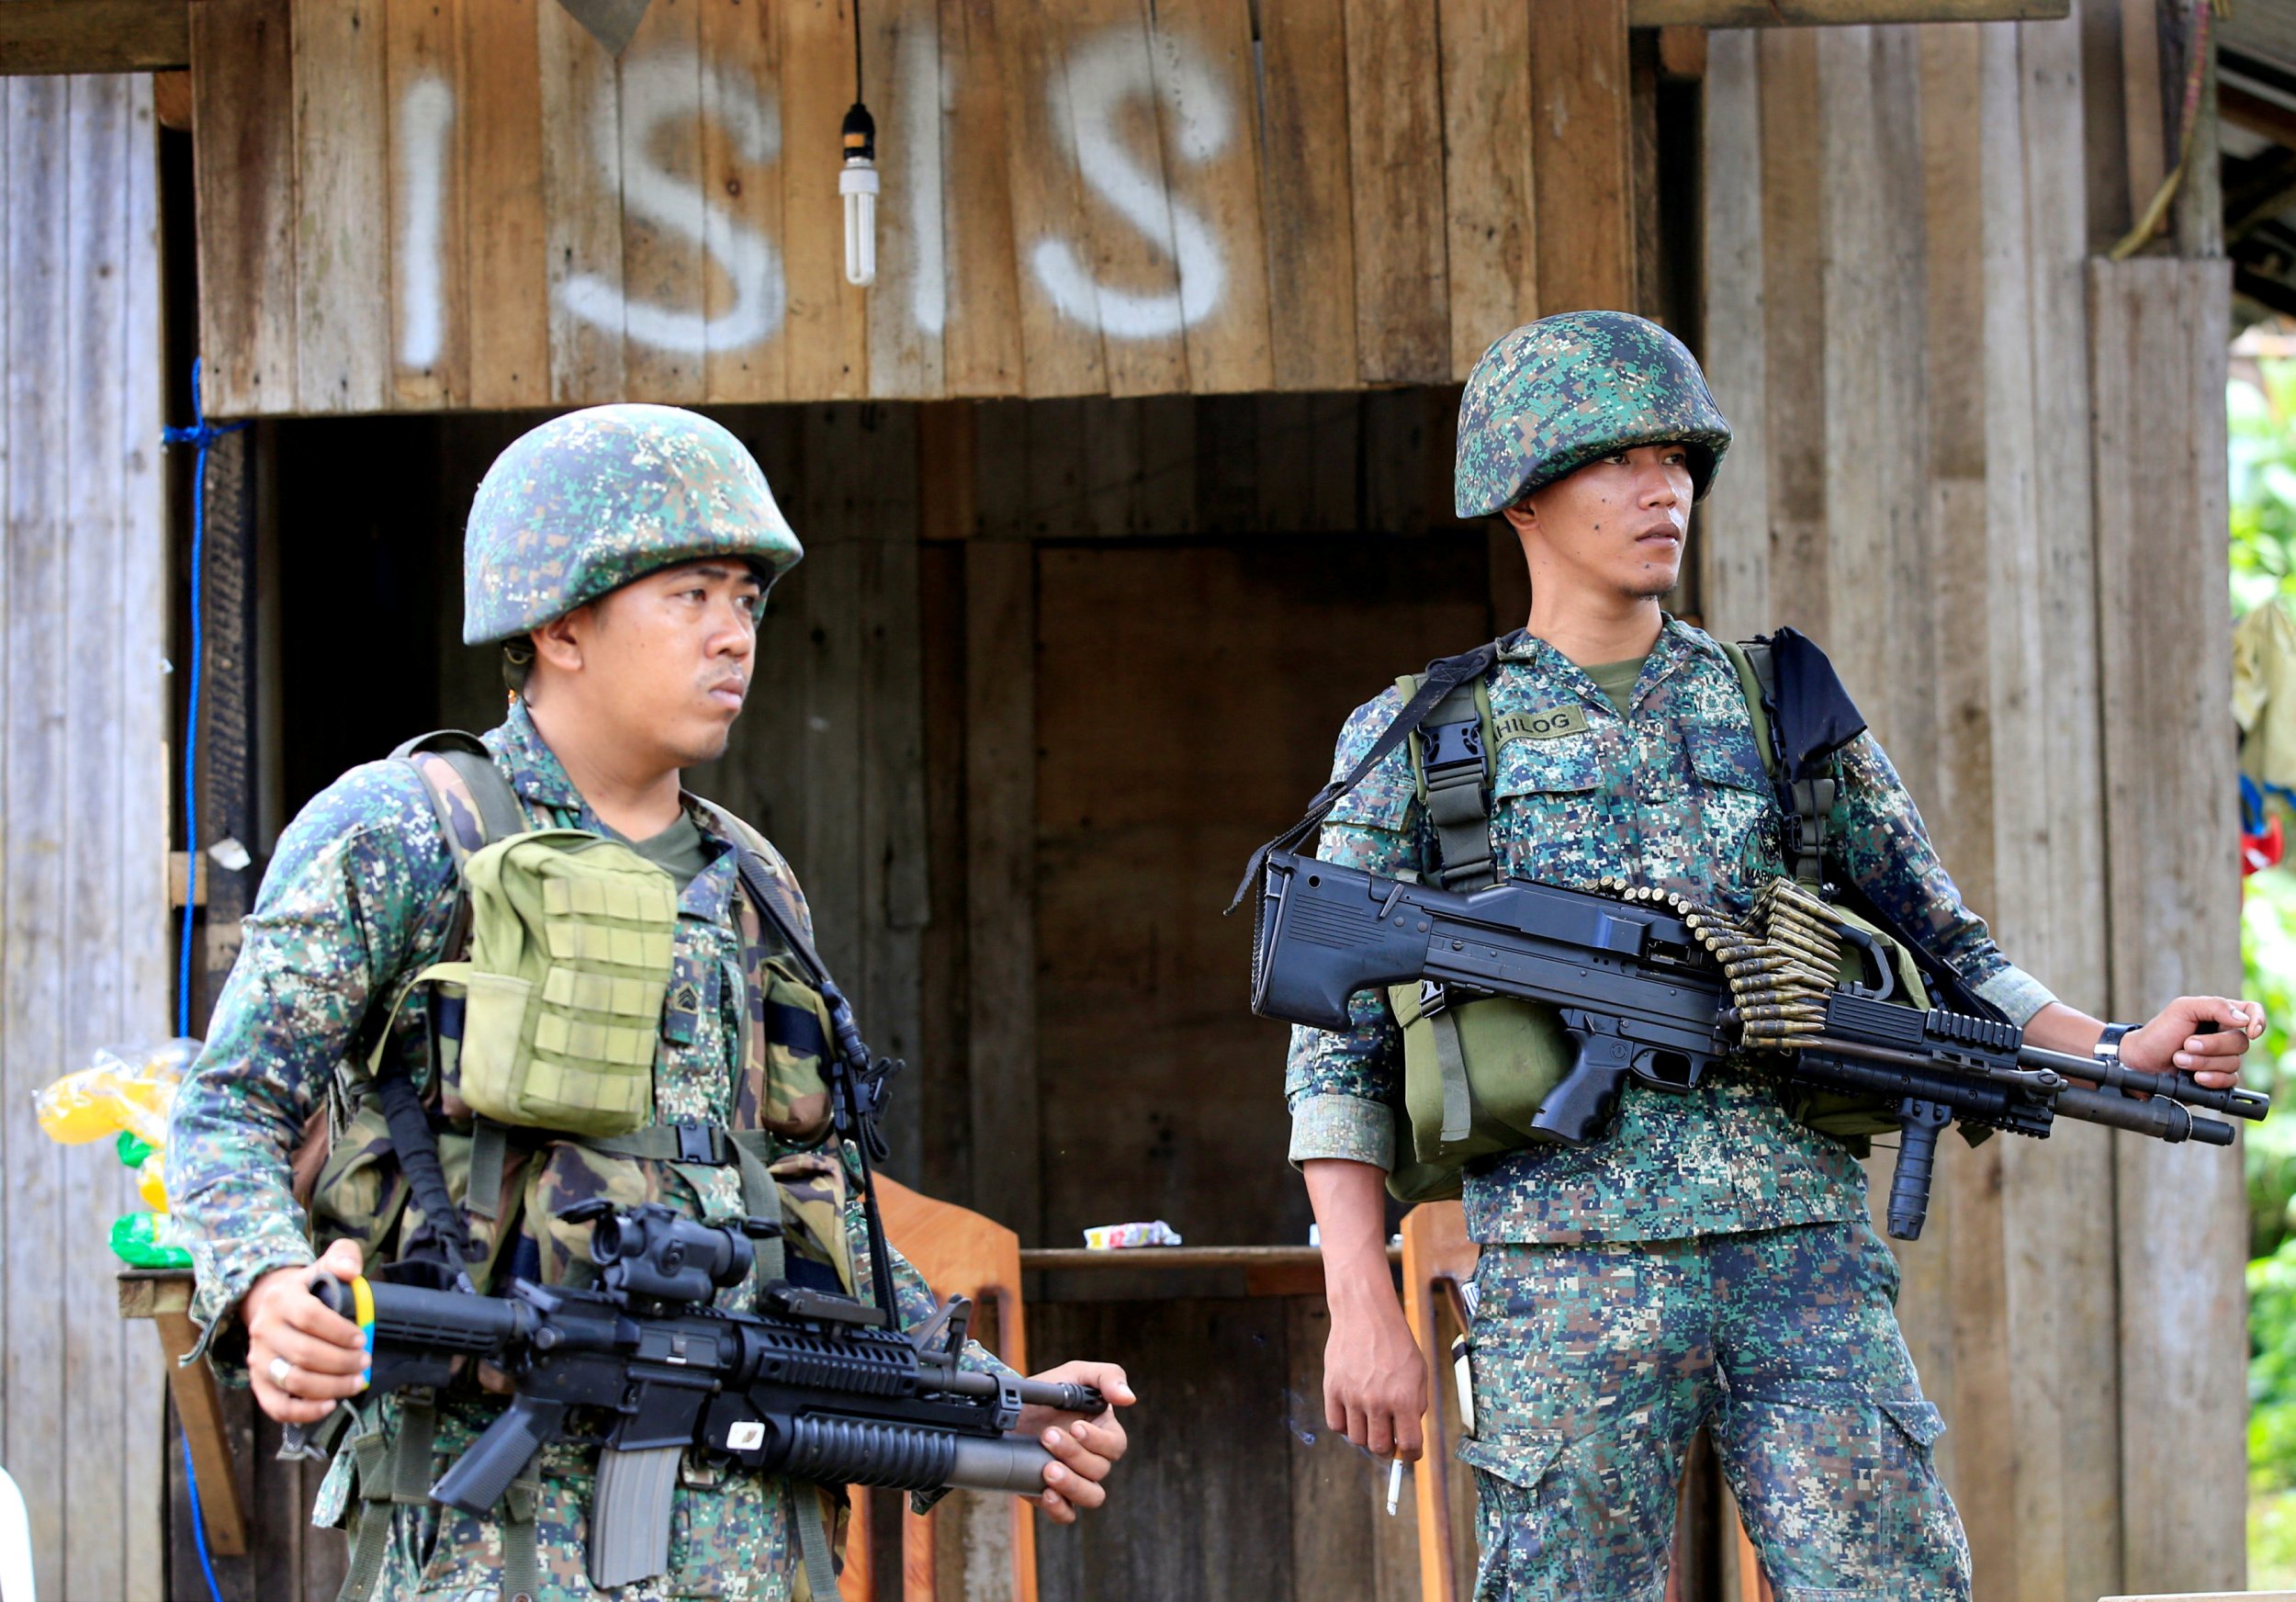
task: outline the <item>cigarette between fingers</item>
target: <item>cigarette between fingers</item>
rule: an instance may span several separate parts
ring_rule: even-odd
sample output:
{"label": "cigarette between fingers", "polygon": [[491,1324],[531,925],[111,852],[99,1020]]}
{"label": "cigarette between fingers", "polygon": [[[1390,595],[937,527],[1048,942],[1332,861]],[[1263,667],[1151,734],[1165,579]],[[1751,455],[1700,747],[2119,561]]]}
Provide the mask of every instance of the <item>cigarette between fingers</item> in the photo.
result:
{"label": "cigarette between fingers", "polygon": [[1391,1459],[1390,1472],[1386,1500],[1386,1511],[1388,1517],[1397,1517],[1405,1463],[1401,1456]]}

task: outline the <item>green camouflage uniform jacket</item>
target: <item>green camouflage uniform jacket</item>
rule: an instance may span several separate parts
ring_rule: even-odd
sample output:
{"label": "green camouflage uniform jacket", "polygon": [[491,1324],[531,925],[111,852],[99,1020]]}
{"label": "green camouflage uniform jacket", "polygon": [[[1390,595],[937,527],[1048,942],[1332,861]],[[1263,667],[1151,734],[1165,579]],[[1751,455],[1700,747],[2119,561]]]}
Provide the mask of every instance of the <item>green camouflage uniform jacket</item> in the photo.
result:
{"label": "green camouflage uniform jacket", "polygon": [[[1766,880],[1784,871],[1777,808],[1731,662],[1709,636],[1670,617],[1641,671],[1627,716],[1620,716],[1592,679],[1551,646],[1521,631],[1506,639],[1487,682],[1493,721],[1570,707],[1558,737],[1511,739],[1498,753],[1491,824],[1501,873],[1588,890],[1608,874],[1741,912]],[[1649,1241],[1865,1217],[1863,1173],[1847,1146],[1794,1123],[1759,1077],[1727,1066],[1684,1095],[1629,1086],[1613,1134],[1582,1150],[1540,1145],[1507,1155],[1464,1183],[1469,1234],[1484,1243]],[[1865,734],[1843,750],[1841,792],[1831,825],[1837,863],[1885,910],[2020,1024],[2053,998],[2041,985],[2008,963],[1959,896],[1927,837],[1914,805],[1877,742]],[[1382,996],[1356,996],[1348,1032],[1294,1029],[1285,1087],[1293,1117],[1292,1160],[1332,1157],[1393,1166],[1393,1100],[1400,1096],[1400,1036]],[[1321,858],[1385,874],[1433,865],[1433,838],[1415,796],[1408,748],[1399,748],[1332,812],[1317,849]],[[1338,743],[1334,774],[1350,772],[1401,706],[1393,687],[1350,716]]]}
{"label": "green camouflage uniform jacket", "polygon": [[[456,893],[454,863],[422,779],[405,762],[355,768],[313,799],[282,837],[200,1056],[174,1102],[169,1150],[171,1197],[198,1271],[192,1316],[206,1327],[199,1347],[233,1382],[244,1383],[237,1303],[261,1274],[313,1260],[310,1225],[290,1190],[287,1159],[369,1014],[393,1006],[422,968],[442,959]],[[707,808],[689,799],[688,810],[720,853],[684,890],[655,1082],[656,1121],[760,1126],[751,1077],[743,1074],[742,1018],[766,1011],[745,971],[734,850]],[[591,1195],[660,1200],[718,1222],[744,1213],[737,1169],[642,1164],[556,1144],[514,1168],[505,1188],[523,1186],[525,1227],[493,1254],[497,1281],[514,1272],[549,1283],[589,1271],[580,1231],[549,1222],[557,1209]],[[670,1576],[645,1587],[647,1596],[784,1597],[797,1580],[787,1484],[733,1472],[717,1489],[681,1487]],[[790,1249],[851,1270],[850,1283],[868,1284],[866,1236],[845,1153],[835,1145],[790,1152],[772,1166],[782,1189]],[[424,1506],[403,1507],[380,1594],[484,1589],[500,1557],[499,1527]],[[575,1441],[545,1450],[536,1504],[546,1594],[588,1596],[579,1527],[597,1444]],[[519,703],[485,741],[536,826],[602,829]],[[321,1189],[323,1236],[359,1233],[360,1195],[379,1198],[389,1169],[374,1130],[355,1122],[337,1140]],[[475,1398],[439,1409],[439,1472],[500,1404]],[[428,1074],[423,1007],[400,1012],[393,1044],[421,1077]],[[931,1293],[897,1254],[894,1267],[905,1323],[930,1314]],[[345,1442],[388,1438],[396,1427],[396,1402],[362,1405]],[[351,1451],[340,1452],[314,1517],[330,1524],[344,1512]],[[779,855],[768,859],[803,914],[802,896]],[[452,1135],[442,1139],[451,1183],[459,1184]],[[472,1218],[480,1250],[493,1250],[487,1220]],[[746,1305],[752,1290],[738,1286],[719,1300]]]}

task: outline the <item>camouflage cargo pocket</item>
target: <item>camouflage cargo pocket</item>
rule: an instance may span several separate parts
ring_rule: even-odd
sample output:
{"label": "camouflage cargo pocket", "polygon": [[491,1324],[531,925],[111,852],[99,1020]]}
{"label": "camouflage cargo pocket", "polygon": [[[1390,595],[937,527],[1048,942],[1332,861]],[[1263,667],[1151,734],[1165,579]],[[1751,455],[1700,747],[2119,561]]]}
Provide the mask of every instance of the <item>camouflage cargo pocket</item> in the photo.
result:
{"label": "camouflage cargo pocket", "polygon": [[408,1185],[400,1170],[379,1103],[369,1095],[334,1142],[314,1188],[310,1210],[314,1243],[321,1251],[339,1238],[354,1240],[368,1262],[377,1260],[381,1244],[390,1238],[407,1201]]}
{"label": "camouflage cargo pocket", "polygon": [[827,1078],[831,1035],[830,1015],[819,993],[802,980],[790,958],[776,954],[745,974],[750,1002],[746,1100],[754,1100],[757,1125],[793,1145],[812,1145],[827,1136],[831,1117]]}

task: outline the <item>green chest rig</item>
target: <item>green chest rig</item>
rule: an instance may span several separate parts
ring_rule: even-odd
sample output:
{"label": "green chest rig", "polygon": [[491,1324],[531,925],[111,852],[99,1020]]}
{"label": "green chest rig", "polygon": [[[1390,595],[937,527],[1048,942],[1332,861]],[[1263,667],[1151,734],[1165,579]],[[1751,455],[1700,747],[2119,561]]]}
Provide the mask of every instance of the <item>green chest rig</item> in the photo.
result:
{"label": "green chest rig", "polygon": [[[667,1166],[707,1196],[709,1169],[734,1169],[747,1215],[788,1220],[780,1174],[794,1152],[836,1134],[859,1161],[875,1304],[898,1310],[869,1171],[884,1152],[875,1120],[894,1065],[869,1056],[843,998],[805,936],[797,905],[754,829],[712,804],[714,820],[737,845],[745,971],[759,992],[743,1013],[734,1123],[653,1121],[653,1075],[673,979],[679,897],[670,874],[621,842],[580,829],[536,829],[483,742],[449,730],[407,742],[392,753],[421,775],[456,867],[457,897],[441,961],[420,972],[343,1066],[332,1089],[333,1150],[316,1187],[314,1213],[333,1234],[353,1234],[373,1254],[397,1244],[385,1275],[440,1288],[483,1289],[517,1230],[521,1187],[504,1183],[512,1154],[563,1144],[602,1156]],[[392,1504],[427,1501],[438,1399],[411,1390],[402,1394],[395,1439],[378,1426],[344,1440],[363,1511],[341,1602],[366,1602],[387,1559]],[[541,1484],[532,1464],[503,1500],[503,1596],[537,1596],[540,1575],[534,1521]],[[835,1596],[832,1493],[797,1485],[793,1503],[805,1570],[799,1594],[824,1602]],[[429,1094],[418,1088],[395,1050],[393,1024],[410,1004],[428,1010]],[[830,1253],[836,1290],[859,1294],[842,1239],[842,1205],[815,1203],[838,1249]],[[778,1236],[757,1241],[759,1282],[819,1267],[790,1260]],[[349,1178],[377,1138],[388,1141],[396,1176],[370,1168],[365,1187]]]}
{"label": "green chest rig", "polygon": [[[1458,1197],[1464,1170],[1478,1160],[1541,1142],[1532,1120],[1574,1061],[1573,1044],[1549,1007],[1510,997],[1456,998],[1433,981],[1390,987],[1386,996],[1402,1036],[1404,1073],[1390,1191],[1405,1203]],[[1789,628],[1739,644],[1717,641],[1731,663],[1781,815],[1781,845],[1793,880],[1815,901],[1822,897],[1829,818],[1840,793],[1839,750],[1864,728],[1818,648]],[[1497,758],[1514,731],[1491,712],[1486,672],[1476,671],[1442,694],[1408,735],[1414,787],[1434,836],[1438,865],[1422,876],[1453,892],[1485,888],[1500,879],[1491,825]],[[1894,1109],[1873,1100],[1798,1089],[1788,1099],[1788,1113],[1815,1130],[1851,1143],[1899,1125]],[[1407,708],[1412,705],[1429,675],[1413,673],[1396,682]],[[1924,996],[1911,963],[1900,962],[1898,976],[1910,999]],[[1872,927],[1853,913],[1835,913],[1864,931]],[[1782,728],[1781,707],[1802,728]],[[1855,953],[1842,960],[1854,974]]]}

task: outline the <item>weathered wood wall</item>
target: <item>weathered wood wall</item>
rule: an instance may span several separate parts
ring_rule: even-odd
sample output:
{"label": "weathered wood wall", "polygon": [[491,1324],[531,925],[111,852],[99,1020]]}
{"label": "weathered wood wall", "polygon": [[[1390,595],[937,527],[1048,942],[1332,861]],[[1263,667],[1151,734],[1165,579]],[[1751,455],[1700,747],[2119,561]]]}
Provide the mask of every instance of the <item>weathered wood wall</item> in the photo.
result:
{"label": "weathered wood wall", "polygon": [[6,524],[0,570],[0,1461],[30,1505],[36,1582],[43,1595],[74,1597],[152,1596],[161,1585],[163,1374],[149,1330],[118,1317],[105,1235],[113,1217],[138,1206],[130,1176],[103,1146],[66,1150],[46,1140],[34,1120],[33,1091],[103,1046],[168,1035],[165,706],[166,597],[159,446],[161,418],[156,131],[145,77],[12,78],[0,86],[0,495]]}
{"label": "weathered wood wall", "polygon": [[631,398],[686,402],[1336,389],[1459,378],[1491,338],[1539,310],[1628,303],[1634,197],[1626,0],[1525,6],[1491,0],[1163,1],[878,0],[863,8],[865,91],[881,133],[878,282],[864,293],[843,281],[837,127],[852,93],[853,19],[848,0],[656,0],[619,62],[550,0],[204,0],[193,12],[203,329],[212,404],[224,414],[523,407]]}
{"label": "weathered wood wall", "polygon": [[[1703,523],[1704,601],[1711,626],[1736,635],[1790,622],[1824,639],[1912,788],[1962,887],[2013,957],[2086,1010],[2139,1018],[2178,991],[2236,986],[2236,882],[2231,867],[2222,474],[2224,277],[2216,264],[2141,263],[2084,278],[2084,259],[2119,236],[2162,168],[2126,123],[2122,51],[2149,62],[2152,39],[2121,32],[2123,6],[2088,2],[2065,21],[1713,35],[1707,83],[1707,367],[1738,438]],[[1904,1250],[1901,1314],[1927,1384],[1952,1423],[1940,1452],[1972,1538],[1981,1597],[2038,1601],[2234,1585],[2241,1578],[2245,1327],[2239,1165],[2231,1155],[2063,1126],[2045,1145],[2005,1139],[1950,1154],[1924,1240]]]}

